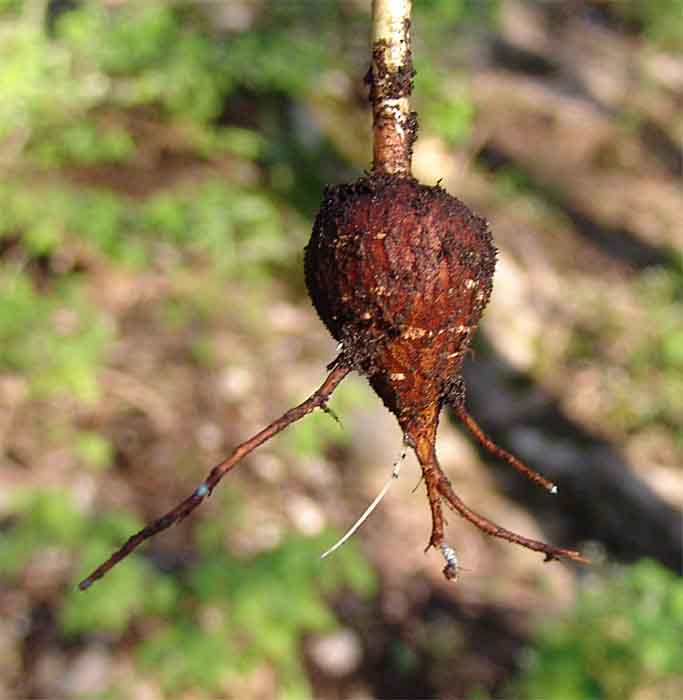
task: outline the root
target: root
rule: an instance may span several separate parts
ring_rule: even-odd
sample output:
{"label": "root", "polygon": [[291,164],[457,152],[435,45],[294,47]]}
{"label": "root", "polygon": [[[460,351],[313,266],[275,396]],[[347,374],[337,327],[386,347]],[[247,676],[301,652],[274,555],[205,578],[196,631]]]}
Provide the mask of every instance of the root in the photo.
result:
{"label": "root", "polygon": [[460,568],[459,561],[455,549],[445,543],[441,543],[440,549],[446,563],[442,573],[447,580],[457,581]]}
{"label": "root", "polygon": [[458,581],[459,563],[454,548],[445,542],[444,530],[445,520],[443,516],[442,501],[438,488],[438,484],[443,475],[433,449],[428,447],[426,453],[423,445],[422,454],[423,462],[418,453],[425,483],[427,488],[427,495],[432,517],[432,532],[425,553],[431,548],[439,550],[444,558],[445,562],[443,574],[447,581]]}
{"label": "root", "polygon": [[545,554],[545,561],[557,560],[563,558],[585,564],[591,563],[577,551],[554,547],[546,543],[528,538],[501,527],[467,507],[453,490],[449,480],[442,475],[437,485],[437,490],[446,503],[456,512],[488,535],[502,539],[532,550],[541,552]]}
{"label": "root", "polygon": [[432,548],[440,548],[444,542],[444,520],[441,499],[437,486],[440,475],[440,469],[437,463],[437,471],[432,467],[423,467],[423,474],[427,491],[427,496],[431,512],[432,520],[432,531],[425,552]]}
{"label": "root", "polygon": [[432,519],[432,530],[429,541],[425,549],[425,553],[431,548],[438,548],[444,543],[444,520],[440,496],[438,492],[437,485],[442,473],[436,457],[434,445],[436,436],[436,420],[433,426],[425,433],[416,436],[409,442],[414,450],[422,470],[422,477],[425,483]]}
{"label": "root", "polygon": [[209,496],[222,478],[229,471],[256,448],[293,423],[299,420],[317,408],[323,408],[336,388],[352,370],[338,359],[327,368],[331,370],[321,386],[307,399],[295,407],[289,410],[261,431],[238,446],[229,457],[212,469],[205,481],[198,486],[193,493],[170,511],[132,536],[106,561],[79,583],[78,589],[85,590],[131,553],[145,541],[160,532],[183,520]]}
{"label": "root", "polygon": [[467,412],[462,404],[454,407],[454,411],[456,415],[467,429],[486,450],[495,456],[505,461],[522,474],[535,483],[540,485],[552,494],[556,494],[558,490],[556,485],[537,472],[531,469],[520,460],[502,448],[495,444],[491,438],[485,434],[481,428],[471,415]]}
{"label": "root", "polygon": [[443,571],[446,580],[456,580],[458,571],[457,559],[452,556],[455,550],[445,542],[442,503],[446,503],[450,508],[488,535],[502,539],[532,550],[545,553],[545,561],[557,560],[563,558],[585,564],[591,563],[577,551],[560,548],[517,534],[498,525],[470,509],[455,493],[449,480],[444,474],[436,456],[434,448],[434,434],[417,441],[416,452],[423,471],[432,518],[432,531],[428,545],[425,551],[432,547],[440,549],[447,563]]}
{"label": "root", "polygon": [[352,526],[338,541],[324,552],[320,558],[324,559],[335,551],[351,538],[379,504],[395,481],[399,478],[401,466],[406,456],[406,450],[404,446],[398,459],[394,462],[390,476],[376,497]]}

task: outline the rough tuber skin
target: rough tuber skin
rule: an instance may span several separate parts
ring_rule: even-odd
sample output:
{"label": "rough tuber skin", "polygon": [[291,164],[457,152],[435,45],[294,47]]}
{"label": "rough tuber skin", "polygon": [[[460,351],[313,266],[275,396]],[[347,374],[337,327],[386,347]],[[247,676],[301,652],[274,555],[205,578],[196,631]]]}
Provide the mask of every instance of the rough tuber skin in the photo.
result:
{"label": "rough tuber skin", "polygon": [[464,204],[440,188],[422,185],[412,178],[372,174],[352,184],[328,187],[305,256],[305,277],[312,302],[331,334],[343,345],[344,358],[356,370],[366,375],[375,391],[398,420],[403,432],[415,441],[420,433],[430,429],[444,402],[461,403],[462,384],[457,378],[472,335],[491,294],[496,252],[486,221],[472,214]]}

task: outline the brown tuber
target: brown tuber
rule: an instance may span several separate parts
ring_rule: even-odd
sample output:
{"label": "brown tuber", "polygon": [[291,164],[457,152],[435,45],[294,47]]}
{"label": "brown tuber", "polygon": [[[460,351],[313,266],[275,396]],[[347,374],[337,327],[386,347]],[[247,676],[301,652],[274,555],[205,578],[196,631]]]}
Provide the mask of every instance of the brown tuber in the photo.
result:
{"label": "brown tuber", "polygon": [[413,442],[432,431],[444,402],[458,403],[463,399],[459,371],[470,340],[491,293],[496,253],[485,221],[473,215],[466,206],[439,187],[423,186],[411,178],[373,174],[353,184],[328,188],[305,255],[306,282],[313,304],[334,338],[342,344],[344,360],[368,377],[372,386]]}
{"label": "brown tuber", "polygon": [[408,103],[414,74],[410,49],[410,0],[373,0],[373,62],[367,77],[373,111],[374,154],[373,171],[351,184],[328,187],[305,254],[305,280],[316,311],[341,347],[325,381],[315,393],[239,446],[178,506],[133,536],[105,562],[78,585],[83,591],[150,537],[185,518],[208,497],[223,476],[259,445],[318,407],[327,411],[327,401],[340,382],[353,370],[363,374],[399,423],[406,444],[414,449],[421,466],[431,512],[432,528],[428,546],[440,549],[446,561],[444,576],[451,581],[457,577],[457,557],[444,538],[443,503],[487,533],[545,554],[546,560],[564,558],[587,563],[578,552],[559,548],[510,532],[471,510],[460,500],[437,460],[435,442],[441,408],[448,404],[463,424],[485,448],[552,493],[557,487],[492,442],[465,409],[465,389],[459,371],[492,289],[496,252],[487,223],[440,187],[420,184],[411,175],[412,149],[418,122]]}
{"label": "brown tuber", "polygon": [[[490,296],[497,252],[486,222],[438,186],[428,187],[405,175],[371,174],[352,184],[328,187],[305,256],[305,273],[308,290],[316,310],[334,338],[342,344],[337,363],[363,373],[389,410],[395,415],[409,445],[415,449],[423,471],[432,514],[432,532],[428,546],[444,548],[442,501],[489,534],[545,553],[548,559],[563,557],[584,561],[577,552],[555,548],[505,530],[468,509],[454,492],[438,462],[434,448],[441,407],[448,404],[482,445],[554,494],[555,486],[490,441],[464,408],[465,392],[460,369],[471,339]],[[448,563],[443,572],[450,578]]]}

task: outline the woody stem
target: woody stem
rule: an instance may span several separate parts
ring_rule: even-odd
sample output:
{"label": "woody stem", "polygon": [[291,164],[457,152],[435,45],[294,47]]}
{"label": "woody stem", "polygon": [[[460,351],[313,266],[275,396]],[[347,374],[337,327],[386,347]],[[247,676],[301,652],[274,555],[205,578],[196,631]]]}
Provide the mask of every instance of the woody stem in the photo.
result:
{"label": "woody stem", "polygon": [[372,0],[372,64],[366,80],[370,85],[370,97],[373,113],[373,171],[378,174],[410,176],[411,170],[412,148],[417,128],[416,114],[410,111],[409,99],[412,92],[413,71],[410,35],[412,0]]}

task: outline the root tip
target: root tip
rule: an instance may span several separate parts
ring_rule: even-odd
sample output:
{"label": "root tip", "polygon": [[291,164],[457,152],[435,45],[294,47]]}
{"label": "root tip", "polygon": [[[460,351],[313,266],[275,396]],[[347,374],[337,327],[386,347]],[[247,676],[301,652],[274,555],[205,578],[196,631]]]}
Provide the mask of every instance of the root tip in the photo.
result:
{"label": "root tip", "polygon": [[580,554],[580,552],[572,550],[562,550],[555,552],[546,552],[545,555],[544,562],[559,561],[563,558],[565,558],[575,562],[587,565],[591,565],[591,560]]}
{"label": "root tip", "polygon": [[459,563],[455,549],[443,542],[440,546],[441,552],[446,562],[446,564],[442,571],[447,581],[457,581],[458,575]]}
{"label": "root tip", "polygon": [[583,556],[579,553],[575,552],[573,558],[572,556],[572,560],[582,564],[588,565],[592,564],[591,560]]}
{"label": "root tip", "polygon": [[443,569],[443,574],[446,580],[450,582],[451,581],[457,581],[458,576],[457,571],[454,566],[450,564],[446,564]]}

